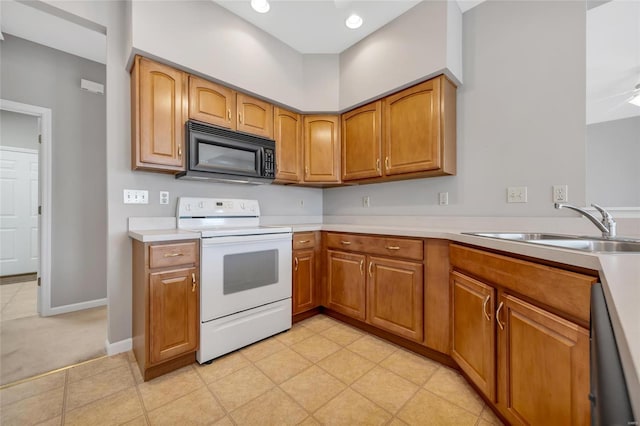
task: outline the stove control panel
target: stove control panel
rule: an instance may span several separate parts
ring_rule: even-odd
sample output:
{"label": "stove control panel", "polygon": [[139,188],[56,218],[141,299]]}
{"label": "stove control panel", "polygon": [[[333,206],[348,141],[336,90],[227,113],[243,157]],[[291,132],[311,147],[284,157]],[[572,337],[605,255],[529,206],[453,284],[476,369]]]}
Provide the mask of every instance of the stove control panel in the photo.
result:
{"label": "stove control panel", "polygon": [[178,198],[177,213],[177,218],[199,218],[222,217],[259,217],[260,215],[258,200],[232,199],[206,198],[185,197]]}

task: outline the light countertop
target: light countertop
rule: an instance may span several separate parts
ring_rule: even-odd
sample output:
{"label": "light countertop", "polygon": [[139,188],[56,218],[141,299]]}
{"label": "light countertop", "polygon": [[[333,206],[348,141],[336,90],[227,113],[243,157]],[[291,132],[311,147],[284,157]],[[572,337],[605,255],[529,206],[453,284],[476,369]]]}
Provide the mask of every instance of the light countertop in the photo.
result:
{"label": "light countertop", "polygon": [[[489,238],[463,234],[459,229],[439,229],[426,226],[404,226],[382,225],[332,224],[306,223],[302,224],[288,224],[294,232],[325,231],[374,234],[444,239],[502,251],[596,270],[600,275],[615,336],[622,363],[634,413],[640,413],[640,254],[622,253],[615,254],[591,253],[513,241]],[[129,237],[145,242],[167,241],[199,238],[196,233],[174,228],[167,229],[142,229],[129,231]]]}

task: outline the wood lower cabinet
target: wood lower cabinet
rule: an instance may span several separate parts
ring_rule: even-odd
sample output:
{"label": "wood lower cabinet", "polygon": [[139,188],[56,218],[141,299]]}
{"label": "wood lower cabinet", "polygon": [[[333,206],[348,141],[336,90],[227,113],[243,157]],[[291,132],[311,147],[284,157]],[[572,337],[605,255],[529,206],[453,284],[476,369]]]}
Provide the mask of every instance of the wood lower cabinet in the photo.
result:
{"label": "wood lower cabinet", "polygon": [[187,74],[168,66],[141,57],[136,55],[131,73],[132,146],[132,169],[149,170],[160,172],[173,173],[184,170],[185,166],[184,147],[184,126],[187,116]]}
{"label": "wood lower cabinet", "polygon": [[275,181],[279,183],[299,183],[302,179],[302,134],[302,119],[301,115],[278,107],[274,107],[274,137],[276,144],[276,177]]}
{"label": "wood lower cabinet", "polygon": [[149,356],[151,364],[158,363],[197,349],[198,319],[197,315],[198,311],[196,289],[199,293],[196,283],[198,271],[194,268],[186,268],[175,270],[151,273],[149,277],[149,291],[150,305],[149,319],[150,331]]}
{"label": "wood lower cabinet", "polygon": [[326,237],[327,251],[327,295],[326,306],[333,310],[410,340],[422,343],[424,339],[424,306],[423,241],[415,239],[367,236],[355,234],[328,233]]}
{"label": "wood lower cabinet", "polygon": [[451,243],[452,341],[452,356],[467,376],[495,405],[501,414],[512,424],[585,425],[590,424],[589,379],[589,335],[588,326],[589,298],[590,286],[596,282],[596,277],[505,256]]}
{"label": "wood lower cabinet", "polygon": [[423,341],[423,271],[422,264],[398,260],[369,256],[368,261],[367,306],[367,322],[371,324],[412,340]]}
{"label": "wood lower cabinet", "polygon": [[496,319],[503,325],[498,329],[499,343],[499,391],[498,408],[512,424],[576,425],[590,425],[589,378],[589,330],[568,321],[510,295],[506,294],[500,298],[500,316]]}
{"label": "wood lower cabinet", "polygon": [[294,234],[292,241],[293,247],[292,253],[293,257],[292,268],[293,268],[292,281],[292,314],[295,315],[306,312],[318,307],[320,305],[319,276],[319,254],[320,247],[319,232],[299,232]]}
{"label": "wood lower cabinet", "polygon": [[327,275],[326,302],[328,308],[362,321],[366,321],[366,286],[365,265],[366,255],[347,253],[329,250],[327,254]]}
{"label": "wood lower cabinet", "polygon": [[466,373],[474,383],[491,401],[495,401],[495,387],[496,383],[495,370],[495,331],[493,317],[495,310],[495,290],[490,286],[454,271],[451,275],[452,325],[452,343],[451,356]]}
{"label": "wood lower cabinet", "polygon": [[132,324],[133,350],[144,380],[149,380],[160,375],[194,362],[199,343],[199,240],[179,241],[156,243],[144,243],[133,239],[133,319]]}
{"label": "wood lower cabinet", "polygon": [[339,119],[338,115],[305,115],[303,119],[304,172],[304,182],[317,184],[336,183],[340,183],[340,142]]}

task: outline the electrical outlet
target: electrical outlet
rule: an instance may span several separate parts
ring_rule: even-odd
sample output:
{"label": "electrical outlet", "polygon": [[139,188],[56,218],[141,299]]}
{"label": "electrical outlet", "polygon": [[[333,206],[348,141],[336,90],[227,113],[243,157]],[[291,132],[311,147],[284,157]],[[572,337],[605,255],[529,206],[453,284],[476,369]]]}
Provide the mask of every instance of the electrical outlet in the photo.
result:
{"label": "electrical outlet", "polygon": [[507,203],[527,203],[527,187],[524,186],[520,187],[507,187]]}
{"label": "electrical outlet", "polygon": [[124,192],[124,204],[148,204],[148,190],[132,190],[124,189],[123,194]]}
{"label": "electrical outlet", "polygon": [[169,204],[169,192],[167,191],[160,191],[159,195],[160,197],[160,204],[163,205]]}
{"label": "electrical outlet", "polygon": [[363,207],[370,207],[370,198],[369,196],[365,196],[363,197],[362,198],[362,203]]}
{"label": "electrical outlet", "polygon": [[448,205],[448,192],[440,192],[439,194],[438,192],[439,200],[439,205]]}
{"label": "electrical outlet", "polygon": [[554,203],[563,202],[568,202],[568,185],[553,185],[553,201]]}

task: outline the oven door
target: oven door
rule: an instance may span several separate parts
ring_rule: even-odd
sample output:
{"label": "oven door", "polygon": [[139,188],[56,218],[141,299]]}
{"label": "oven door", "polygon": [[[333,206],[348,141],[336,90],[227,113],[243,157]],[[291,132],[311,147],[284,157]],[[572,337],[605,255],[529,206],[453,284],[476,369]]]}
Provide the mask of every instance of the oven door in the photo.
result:
{"label": "oven door", "polygon": [[205,322],[270,303],[290,298],[292,293],[291,250],[292,233],[204,238],[202,238],[201,272],[201,321]]}

